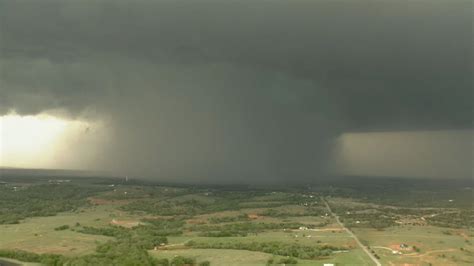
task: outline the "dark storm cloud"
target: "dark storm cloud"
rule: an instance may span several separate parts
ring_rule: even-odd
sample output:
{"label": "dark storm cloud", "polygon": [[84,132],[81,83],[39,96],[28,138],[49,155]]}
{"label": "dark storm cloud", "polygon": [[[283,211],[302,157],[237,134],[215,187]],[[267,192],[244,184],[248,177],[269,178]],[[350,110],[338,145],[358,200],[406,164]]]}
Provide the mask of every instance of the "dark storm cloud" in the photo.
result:
{"label": "dark storm cloud", "polygon": [[115,141],[105,149],[104,154],[113,154],[110,168],[128,167],[130,159],[147,174],[158,168],[165,174],[215,176],[232,173],[236,176],[273,176],[308,175],[322,166],[330,137],[344,130],[357,130],[361,128],[443,128],[472,127],[472,1],[161,1],[0,1],[0,36],[1,40],[0,113],[13,109],[21,113],[37,113],[43,110],[63,108],[75,115],[92,112],[112,125]]}

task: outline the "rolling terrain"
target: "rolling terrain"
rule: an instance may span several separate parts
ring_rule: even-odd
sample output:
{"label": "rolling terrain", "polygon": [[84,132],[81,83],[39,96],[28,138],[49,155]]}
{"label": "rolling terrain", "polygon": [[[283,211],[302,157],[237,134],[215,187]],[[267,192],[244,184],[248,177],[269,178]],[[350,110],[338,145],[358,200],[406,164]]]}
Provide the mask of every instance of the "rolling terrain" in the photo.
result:
{"label": "rolling terrain", "polygon": [[[403,182],[380,181],[359,188],[356,182],[343,185],[337,183],[285,188],[264,188],[240,186],[217,186],[167,185],[111,178],[41,177],[2,176],[0,188],[0,257],[8,259],[10,264],[41,265],[278,265],[284,264],[321,265],[326,263],[338,265],[471,265],[474,260],[472,213],[468,203],[472,194],[471,188],[462,184],[447,186],[426,187],[421,184],[413,184],[409,187]],[[407,191],[393,195],[380,190],[379,185],[392,185],[391,191]],[[410,202],[411,197],[418,197],[420,201]],[[385,196],[380,200],[381,193]]]}

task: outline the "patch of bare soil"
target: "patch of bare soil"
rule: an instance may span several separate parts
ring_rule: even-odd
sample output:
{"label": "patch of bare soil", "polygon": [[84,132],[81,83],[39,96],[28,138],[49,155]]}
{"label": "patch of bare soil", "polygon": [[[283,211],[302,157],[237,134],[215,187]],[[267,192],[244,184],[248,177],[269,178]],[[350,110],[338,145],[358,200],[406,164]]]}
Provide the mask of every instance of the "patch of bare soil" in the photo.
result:
{"label": "patch of bare soil", "polygon": [[263,217],[255,213],[250,213],[246,215],[249,217],[247,218],[254,220],[263,218]]}
{"label": "patch of bare soil", "polygon": [[119,226],[127,228],[132,228],[137,226],[141,224],[142,223],[138,221],[124,220],[120,220],[112,219],[112,222],[111,220],[110,224]]}

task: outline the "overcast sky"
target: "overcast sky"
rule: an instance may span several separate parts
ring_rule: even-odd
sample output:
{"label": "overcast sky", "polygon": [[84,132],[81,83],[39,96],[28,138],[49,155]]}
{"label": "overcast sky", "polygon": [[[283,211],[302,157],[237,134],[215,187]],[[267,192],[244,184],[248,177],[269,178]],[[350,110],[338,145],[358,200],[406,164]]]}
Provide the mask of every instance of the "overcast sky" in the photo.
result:
{"label": "overcast sky", "polygon": [[190,1],[180,0],[112,1],[32,0],[18,1],[0,0],[0,115],[14,110],[20,114],[35,114],[55,109],[67,112],[66,117],[105,122],[109,134],[93,167],[132,172],[145,176],[200,179],[205,178],[235,180],[260,178],[264,180],[291,178],[312,178],[325,169],[334,138],[347,131],[388,130],[428,130],[472,128],[472,1],[447,0],[405,1],[394,0],[268,1]]}

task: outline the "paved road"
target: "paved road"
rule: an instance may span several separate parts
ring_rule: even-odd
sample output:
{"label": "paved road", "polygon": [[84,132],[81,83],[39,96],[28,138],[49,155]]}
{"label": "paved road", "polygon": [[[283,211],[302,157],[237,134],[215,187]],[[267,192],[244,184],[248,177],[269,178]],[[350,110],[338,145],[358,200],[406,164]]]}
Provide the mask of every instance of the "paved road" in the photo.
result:
{"label": "paved road", "polygon": [[5,259],[0,258],[0,266],[22,266],[20,265],[21,264],[15,263],[12,261]]}
{"label": "paved road", "polygon": [[342,222],[340,222],[339,217],[334,213],[333,212],[325,199],[323,199],[321,200],[325,203],[326,207],[331,215],[331,216],[335,217],[336,220],[339,225],[352,237],[361,248],[372,260],[375,264],[377,266],[381,266],[381,264],[377,258],[362,244],[358,238],[354,233],[344,226]]}

